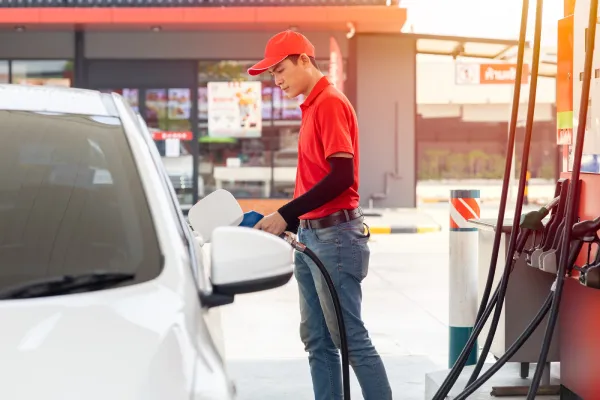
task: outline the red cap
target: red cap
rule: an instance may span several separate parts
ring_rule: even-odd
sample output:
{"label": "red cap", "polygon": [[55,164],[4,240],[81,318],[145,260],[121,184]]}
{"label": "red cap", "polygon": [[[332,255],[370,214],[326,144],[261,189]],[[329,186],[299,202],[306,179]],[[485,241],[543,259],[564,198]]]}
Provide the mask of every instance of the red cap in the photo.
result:
{"label": "red cap", "polygon": [[297,32],[287,30],[273,36],[267,43],[264,55],[264,59],[248,69],[248,73],[253,76],[258,75],[282,61],[290,55],[303,53],[311,57],[315,57],[315,48],[305,36]]}

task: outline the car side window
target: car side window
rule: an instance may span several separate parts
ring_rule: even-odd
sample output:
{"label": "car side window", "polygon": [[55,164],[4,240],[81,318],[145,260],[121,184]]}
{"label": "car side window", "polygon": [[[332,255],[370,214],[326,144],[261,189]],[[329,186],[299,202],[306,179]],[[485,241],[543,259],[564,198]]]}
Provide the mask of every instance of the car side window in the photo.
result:
{"label": "car side window", "polygon": [[193,244],[194,238],[192,231],[183,214],[182,210],[171,182],[147,126],[141,117],[137,114],[137,121],[145,135],[145,140],[150,152],[156,168],[160,175],[165,190],[169,193],[171,200],[171,211],[175,220],[177,221],[181,236],[184,243],[189,252],[192,265],[193,272],[197,281],[203,286],[201,282],[204,282],[206,274],[204,270],[200,270],[203,266],[197,262],[197,255]]}

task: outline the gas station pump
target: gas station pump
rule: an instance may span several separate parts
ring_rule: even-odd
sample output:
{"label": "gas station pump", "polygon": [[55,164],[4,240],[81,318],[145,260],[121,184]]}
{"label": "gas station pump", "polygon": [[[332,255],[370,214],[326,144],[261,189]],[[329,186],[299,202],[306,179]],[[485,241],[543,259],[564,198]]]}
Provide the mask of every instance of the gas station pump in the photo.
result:
{"label": "gas station pump", "polygon": [[600,333],[600,325],[595,317],[600,311],[600,258],[598,232],[600,225],[600,169],[598,161],[600,157],[600,127],[597,121],[600,116],[600,94],[597,88],[600,76],[599,51],[593,51],[598,34],[596,30],[598,0],[564,0],[564,18],[558,21],[558,39],[557,104],[558,120],[557,143],[563,146],[563,169],[561,177],[580,176],[581,188],[578,204],[580,222],[574,225],[571,232],[571,250],[580,254],[576,263],[567,269],[560,307],[560,320],[558,328],[560,332],[561,378],[561,399],[600,399],[600,388],[597,371],[600,367],[600,344],[597,338]]}
{"label": "gas station pump", "polygon": [[[434,396],[434,400],[444,400],[455,384],[484,325],[494,309],[494,315],[479,361],[475,367],[465,388],[455,399],[466,399],[497,372],[524,344],[541,324],[544,332],[539,351],[535,373],[529,385],[495,395],[526,395],[528,400],[544,394],[552,394],[555,389],[541,384],[555,331],[559,332],[558,338],[560,351],[561,381],[558,390],[561,399],[600,399],[600,386],[597,372],[600,368],[600,320],[596,317],[600,309],[600,240],[597,232],[600,228],[600,108],[600,93],[597,88],[600,83],[600,52],[595,52],[598,0],[564,0],[565,18],[559,21],[557,90],[557,144],[563,147],[563,167],[553,201],[540,210],[521,216],[531,133],[539,57],[541,19],[543,0],[536,0],[536,20],[530,97],[517,202],[502,280],[489,300],[498,257],[506,200],[506,189],[514,141],[513,127],[516,113],[511,116],[505,175],[488,277],[473,333],[452,369]],[[517,262],[522,259],[521,268],[533,268],[552,278],[547,297],[527,327],[491,368],[479,377],[495,334],[511,274]],[[524,39],[527,22],[528,0],[523,0],[523,6],[513,109],[519,102],[520,75],[522,70]],[[543,225],[542,219],[551,212],[549,220]],[[534,232],[534,241],[528,241],[530,234]],[[541,322],[548,318],[544,327]]]}

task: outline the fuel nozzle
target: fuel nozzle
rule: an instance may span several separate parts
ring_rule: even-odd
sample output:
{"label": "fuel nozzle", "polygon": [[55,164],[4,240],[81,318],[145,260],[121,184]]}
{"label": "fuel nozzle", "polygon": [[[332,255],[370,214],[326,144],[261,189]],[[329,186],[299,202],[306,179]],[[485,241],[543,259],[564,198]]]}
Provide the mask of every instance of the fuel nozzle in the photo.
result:
{"label": "fuel nozzle", "polygon": [[[600,247],[600,239],[597,232],[600,228],[600,216],[593,220],[582,221],[574,225],[572,231],[572,243],[571,260],[569,260],[569,266],[568,275],[571,275],[573,269],[580,271],[579,280],[582,285],[593,288],[600,289],[600,251],[596,250],[596,255],[593,261],[591,261],[591,248],[594,243]],[[575,266],[575,261],[585,242],[588,244],[588,252],[586,264],[582,267]]]}
{"label": "fuel nozzle", "polygon": [[282,233],[279,236],[292,246],[294,249],[300,252],[304,252],[306,250],[306,246],[302,243],[297,241],[295,235],[290,232],[287,231]]}
{"label": "fuel nozzle", "polygon": [[544,229],[544,225],[542,222],[543,220],[558,203],[561,197],[559,196],[553,199],[547,204],[539,209],[540,210],[535,210],[521,216],[520,225],[520,229],[528,229],[534,231],[540,231]]}
{"label": "fuel nozzle", "polygon": [[597,232],[600,228],[600,217],[595,218],[597,219],[591,220],[587,220],[579,222],[573,225],[572,231],[572,235],[572,239],[579,238],[583,239],[587,237],[597,237]]}
{"label": "fuel nozzle", "polygon": [[542,221],[559,202],[560,196],[553,198],[547,205],[542,207],[538,210],[534,210],[522,215],[520,221],[520,230],[516,246],[515,259],[519,257],[522,251],[530,255],[533,250],[533,246],[530,250],[524,250],[526,244],[532,232],[535,233],[543,231],[545,227]]}

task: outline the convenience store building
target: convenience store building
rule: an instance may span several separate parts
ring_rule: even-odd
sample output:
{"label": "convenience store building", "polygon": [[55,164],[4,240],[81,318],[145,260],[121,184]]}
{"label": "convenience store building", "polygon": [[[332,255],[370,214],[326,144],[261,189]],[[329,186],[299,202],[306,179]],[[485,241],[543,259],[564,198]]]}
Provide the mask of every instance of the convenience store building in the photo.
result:
{"label": "convenience store building", "polygon": [[[294,183],[296,159],[295,150],[300,119],[299,105],[303,99],[285,99],[267,75],[253,78],[244,71],[262,57],[267,38],[282,29],[298,29],[314,43],[320,68],[341,86],[357,110],[361,132],[361,195],[365,206],[371,198],[377,207],[411,207],[415,205],[416,165],[415,131],[416,109],[416,53],[452,52],[459,45],[463,51],[492,55],[516,44],[512,42],[464,43],[457,38],[439,38],[400,33],[408,15],[406,10],[382,0],[40,0],[32,1],[0,0],[0,82],[67,85],[122,93],[149,124],[184,207],[219,187],[229,189],[239,198],[289,198]],[[208,110],[214,106],[214,91],[209,91],[210,84],[224,91],[236,86],[248,92],[257,91],[260,99],[260,129],[244,129],[228,134],[211,127]]]}

